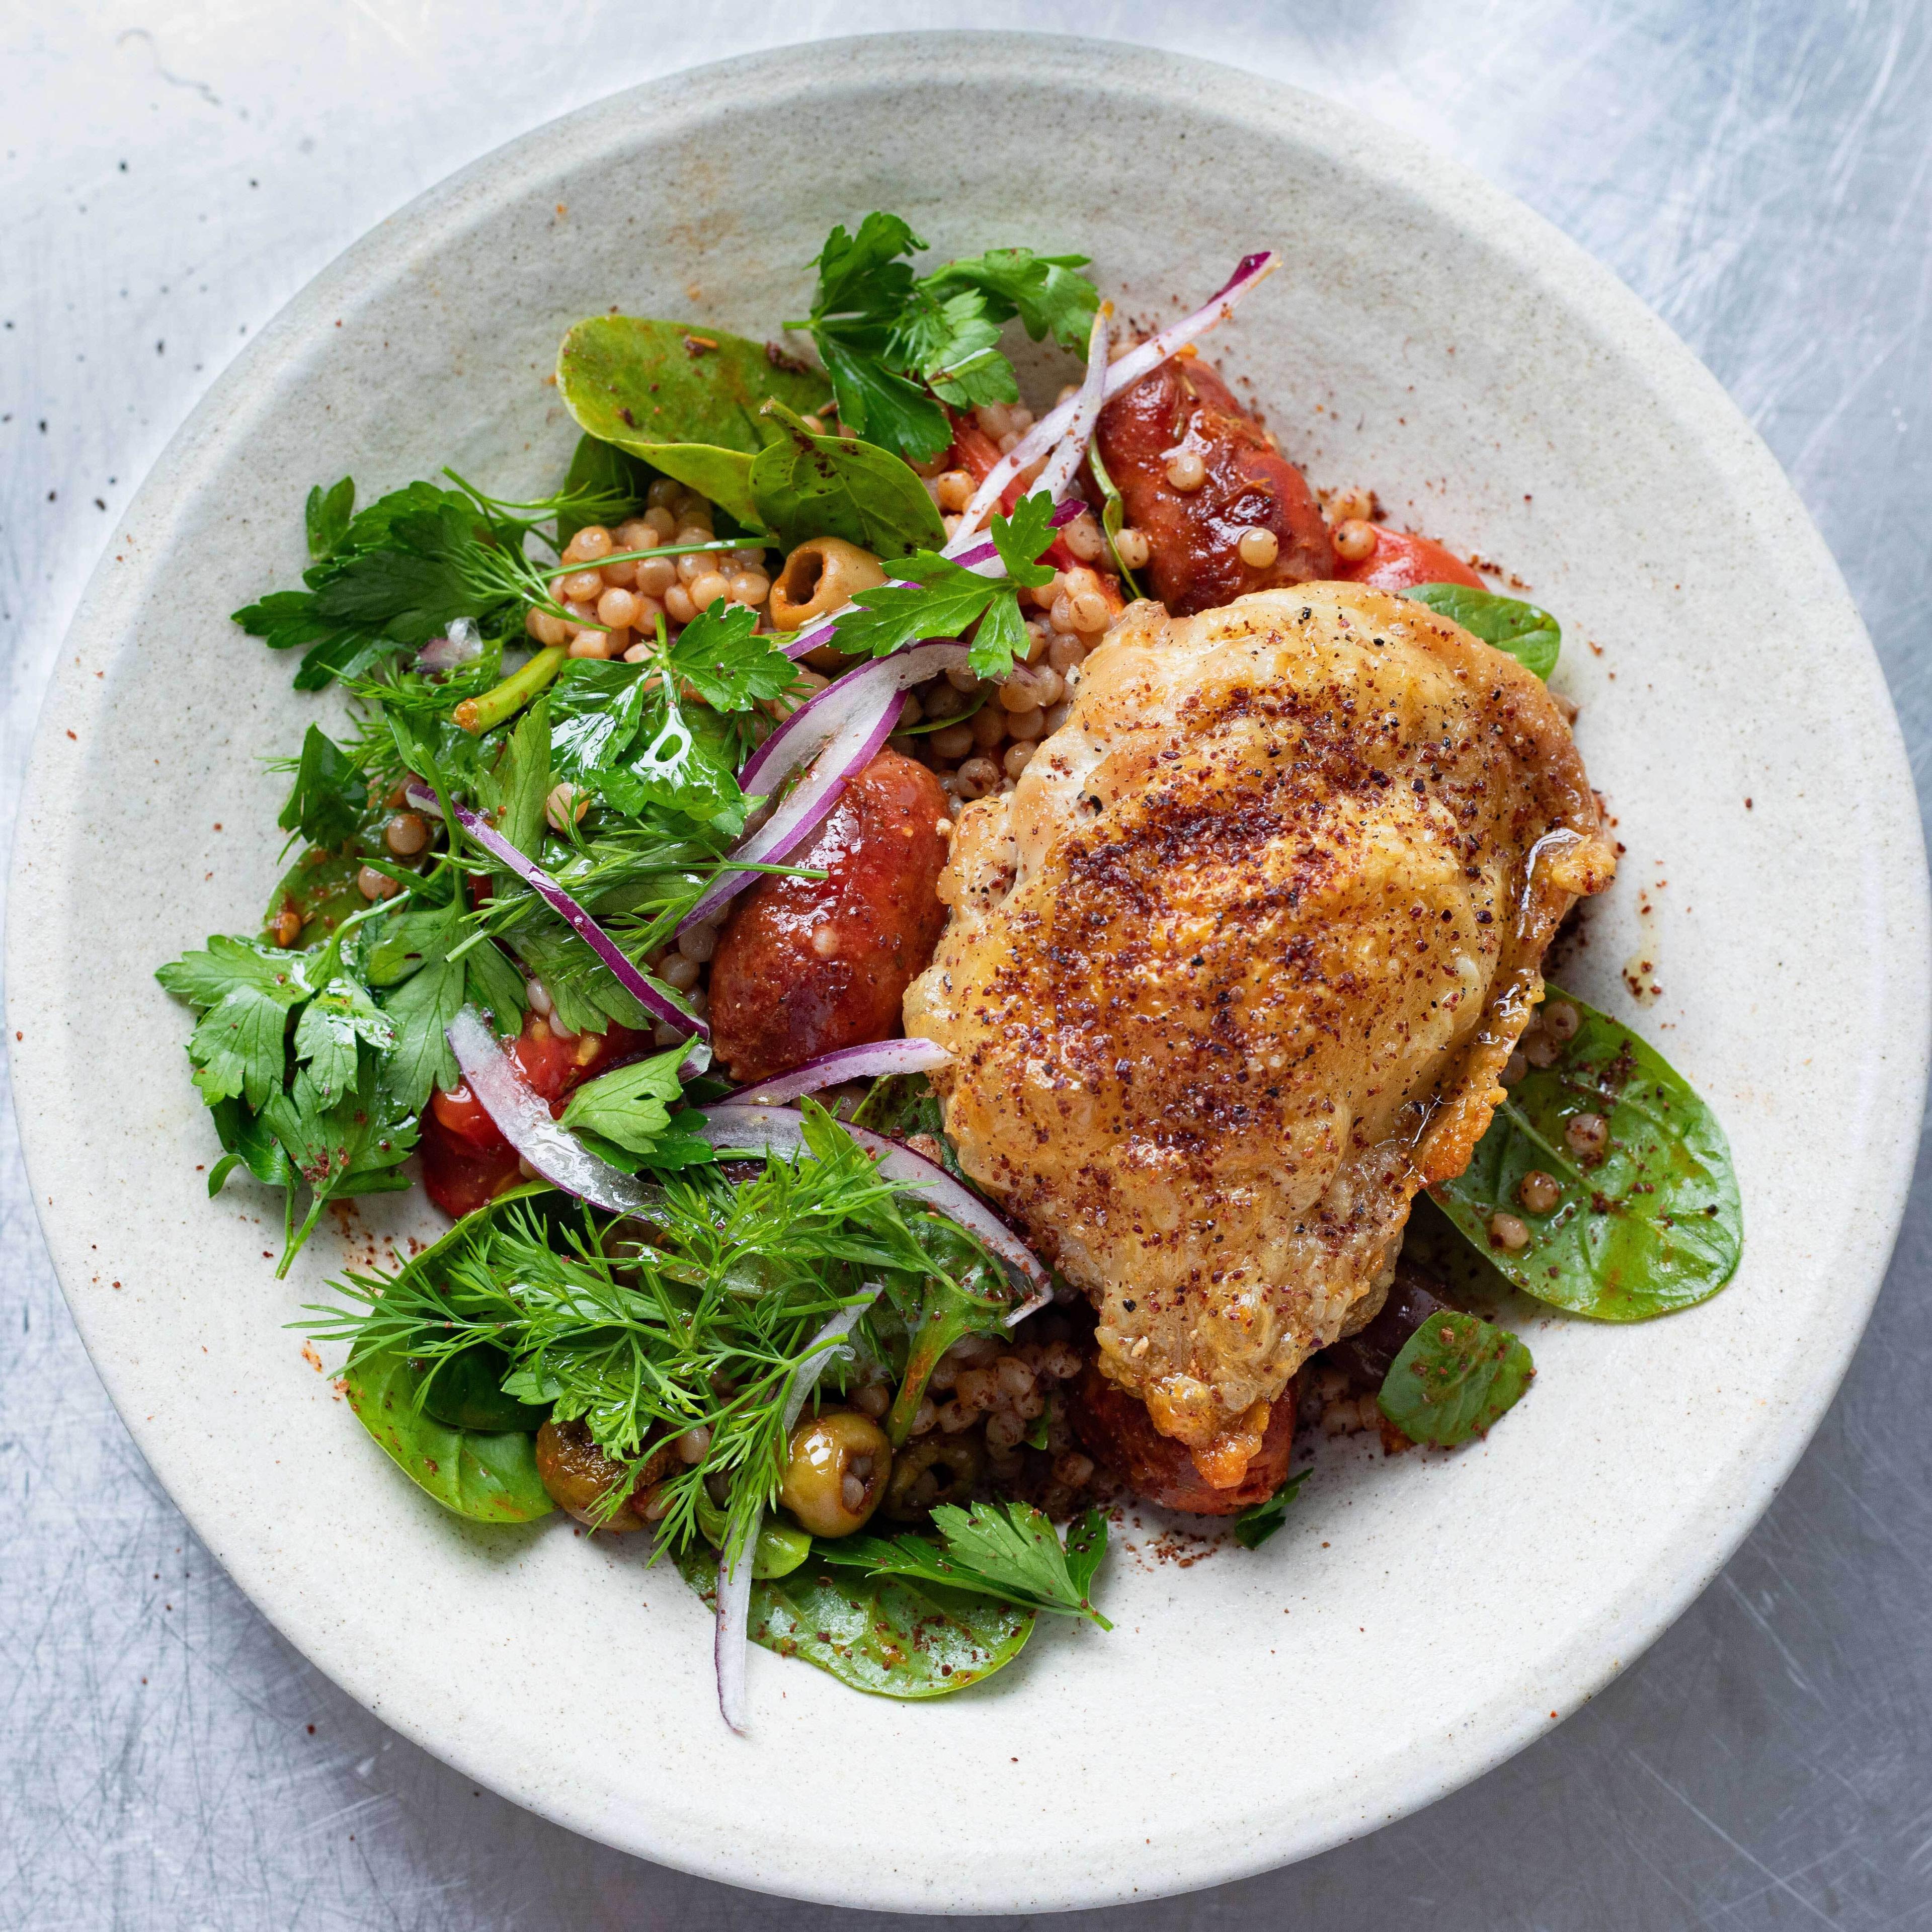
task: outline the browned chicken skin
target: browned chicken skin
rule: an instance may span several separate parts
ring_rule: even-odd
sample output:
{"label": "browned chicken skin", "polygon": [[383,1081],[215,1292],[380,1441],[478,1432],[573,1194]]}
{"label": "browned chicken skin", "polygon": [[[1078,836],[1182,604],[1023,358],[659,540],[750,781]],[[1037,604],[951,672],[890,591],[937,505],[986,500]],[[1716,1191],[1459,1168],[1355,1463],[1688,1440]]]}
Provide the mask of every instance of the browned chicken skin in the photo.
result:
{"label": "browned chicken skin", "polygon": [[[1301,473],[1282,457],[1263,428],[1241,406],[1212,366],[1197,357],[1179,356],[1166,362],[1109,402],[1100,416],[1095,436],[1102,461],[1121,494],[1126,520],[1149,539],[1147,587],[1177,616],[1196,614],[1255,590],[1334,576],[1336,565],[1326,523]],[[1279,544],[1274,559],[1264,566],[1244,562],[1238,548],[1244,534],[1257,530],[1272,532]],[[1205,479],[1193,490],[1178,489],[1168,479],[1168,465],[1177,452],[1198,456]]]}
{"label": "browned chicken skin", "polygon": [[1461,1171],[1502,1094],[1496,1081],[1540,994],[1543,950],[1574,897],[1606,884],[1615,861],[1562,713],[1532,673],[1419,604],[1366,587],[1330,583],[1267,591],[1187,620],[1136,604],[1087,663],[1072,716],[1029,763],[1016,791],[966,809],[939,890],[952,916],[932,964],[907,993],[907,1030],[950,1048],[955,1061],[933,1076],[962,1163],[1096,1304],[1100,1365],[1218,1490],[1242,1486],[1295,1370],[1390,1277],[1414,1192]]}

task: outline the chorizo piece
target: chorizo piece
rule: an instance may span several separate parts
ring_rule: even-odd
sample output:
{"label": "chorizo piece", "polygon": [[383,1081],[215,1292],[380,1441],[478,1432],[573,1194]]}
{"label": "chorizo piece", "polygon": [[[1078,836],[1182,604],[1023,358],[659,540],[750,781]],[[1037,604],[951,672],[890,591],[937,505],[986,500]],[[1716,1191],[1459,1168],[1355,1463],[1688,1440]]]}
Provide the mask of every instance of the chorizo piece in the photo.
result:
{"label": "chorizo piece", "polygon": [[1108,1472],[1138,1495],[1166,1508],[1203,1515],[1233,1515],[1271,1496],[1288,1475],[1300,1392],[1298,1372],[1272,1406],[1260,1445],[1238,1484],[1229,1487],[1213,1486],[1202,1474],[1185,1444],[1157,1432],[1142,1402],[1106,1378],[1095,1360],[1088,1361],[1070,1404],[1072,1423],[1085,1450]]}
{"label": "chorizo piece", "polygon": [[[1242,407],[1212,367],[1198,357],[1174,357],[1107,403],[1095,433],[1100,455],[1122,496],[1126,521],[1147,538],[1150,551],[1145,575],[1153,593],[1178,617],[1222,606],[1253,590],[1334,577],[1336,563],[1325,520],[1303,476],[1280,454],[1262,426]],[[1192,490],[1177,490],[1168,480],[1167,468],[1178,452],[1198,455],[1206,469],[1204,482]],[[1244,563],[1238,548],[1243,534],[1261,528],[1276,537],[1276,556],[1264,566]]]}
{"label": "chorizo piece", "polygon": [[927,964],[947,918],[935,890],[948,848],[938,826],[948,817],[946,797],[928,768],[890,751],[883,752],[849,782],[812,842],[786,862],[826,872],[824,880],[769,876],[742,894],[722,931],[712,962],[709,997],[714,1052],[739,1082],[764,1079],[841,1048],[886,1039],[900,1030],[902,1000],[908,983]]}

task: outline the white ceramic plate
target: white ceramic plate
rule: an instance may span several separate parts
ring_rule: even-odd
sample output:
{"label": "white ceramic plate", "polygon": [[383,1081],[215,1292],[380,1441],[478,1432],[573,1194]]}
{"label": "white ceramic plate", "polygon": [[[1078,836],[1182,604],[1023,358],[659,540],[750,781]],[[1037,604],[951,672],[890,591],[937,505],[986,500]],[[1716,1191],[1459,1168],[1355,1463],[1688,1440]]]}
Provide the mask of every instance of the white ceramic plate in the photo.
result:
{"label": "white ceramic plate", "polygon": [[[1634,1658],[1714,1573],[1760,1513],[1817,1424],[1863,1326],[1897,1227],[1922,1098],[1928,1005],[1925,876],[1914,794],[1880,671],[1835,568],[1772,458],[1693,358],[1608,274],[1514,202],[1339,106],[1225,70],[1100,45],[981,35],[820,44],[710,69],[612,99],[502,150],[383,224],[314,283],[216,386],[146,484],[92,583],[42,725],[14,864],[8,1022],[23,1132],[46,1232],[79,1324],[110,1390],[160,1477],[238,1581],[304,1652],[389,1722],[478,1780],[574,1828],[652,1858],[740,1884],[867,1906],[976,1910],[1064,1908],[1191,1888],[1301,1858],[1430,1802],[1538,1736]],[[251,928],[274,873],[281,780],[261,767],[320,708],[224,614],[297,572],[302,493],[350,471],[368,495],[449,462],[516,495],[558,475],[572,434],[544,377],[570,321],[615,306],[766,333],[801,308],[808,259],[830,223],[896,208],[945,255],[1011,242],[1088,250],[1128,313],[1168,318],[1264,244],[1288,264],[1214,344],[1319,484],[1372,484],[1400,519],[1508,563],[1567,626],[1558,685],[1583,704],[1579,736],[1629,850],[1616,888],[1592,916],[1577,988],[1638,1022],[1717,1106],[1736,1149],[1748,1220],[1744,1265],[1728,1293],[1693,1312],[1627,1330],[1554,1318],[1534,1324],[1535,1390],[1490,1439],[1452,1456],[1330,1455],[1266,1551],[1177,1568],[1122,1552],[1104,1582],[1115,1633],[1043,1629],[1020,1663],[978,1691],[931,1706],[868,1700],[802,1666],[754,1654],[754,1736],[733,1738],[716,1717],[706,1614],[674,1576],[560,1527],[486,1530],[444,1515],[383,1459],[285,1326],[344,1261],[344,1244],[318,1239],[288,1283],[272,1278],[273,1210],[238,1183],[211,1205],[200,1168],[215,1152],[180,1052],[189,1022],[153,982],[153,966],[210,932]],[[1636,1015],[1617,969],[1641,944],[1663,996]]]}

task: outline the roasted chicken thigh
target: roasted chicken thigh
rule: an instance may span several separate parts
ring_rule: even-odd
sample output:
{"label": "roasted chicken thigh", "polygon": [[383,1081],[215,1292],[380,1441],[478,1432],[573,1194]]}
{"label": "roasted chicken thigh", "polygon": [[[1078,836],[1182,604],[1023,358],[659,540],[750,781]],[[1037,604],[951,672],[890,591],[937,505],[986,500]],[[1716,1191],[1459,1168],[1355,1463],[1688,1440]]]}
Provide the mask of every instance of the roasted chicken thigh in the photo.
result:
{"label": "roasted chicken thigh", "polygon": [[1417,603],[1366,587],[1325,582],[1262,591],[1188,618],[1134,604],[1085,664],[1072,714],[1028,764],[1015,790],[964,809],[939,889],[951,916],[932,963],[906,994],[906,1030],[950,1048],[952,1064],[933,1076],[961,1161],[1096,1307],[1100,1367],[1219,1489],[1238,1486],[1297,1367],[1368,1312],[1390,1279],[1415,1191],[1461,1171],[1502,1095],[1497,1079],[1540,994],[1543,951],[1572,901],[1609,883],[1615,859],[1562,712],[1530,671]]}

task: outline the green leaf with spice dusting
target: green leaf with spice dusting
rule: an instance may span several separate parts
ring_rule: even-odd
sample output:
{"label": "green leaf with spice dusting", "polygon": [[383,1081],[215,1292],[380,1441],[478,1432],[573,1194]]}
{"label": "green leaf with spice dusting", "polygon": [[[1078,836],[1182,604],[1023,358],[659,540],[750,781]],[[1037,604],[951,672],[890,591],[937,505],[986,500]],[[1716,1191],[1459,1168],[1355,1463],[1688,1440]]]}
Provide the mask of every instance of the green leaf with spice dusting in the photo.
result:
{"label": "green leaf with spice dusting", "polygon": [[1530,1352],[1516,1336],[1473,1316],[1446,1310],[1428,1318],[1408,1338],[1388,1370],[1378,1399],[1382,1413],[1413,1441],[1442,1447],[1453,1447],[1486,1431],[1521,1397],[1534,1372]]}
{"label": "green leaf with spice dusting", "polygon": [[766,412],[782,426],[783,434],[758,454],[753,464],[751,484],[760,520],[788,550],[812,536],[838,537],[888,559],[943,546],[946,536],[938,511],[918,476],[899,458],[871,443],[820,433],[820,426],[774,402]]}
{"label": "green leaf with spice dusting", "polygon": [[409,1478],[443,1506],[466,1518],[482,1522],[516,1523],[539,1519],[555,1508],[538,1474],[532,1437],[522,1430],[486,1432],[454,1428],[438,1420],[422,1406],[422,1375],[406,1357],[393,1350],[379,1348],[356,1353],[344,1372],[349,1405],[372,1436]]}
{"label": "green leaf with spice dusting", "polygon": [[[1711,1110],[1661,1055],[1628,1028],[1570,994],[1551,988],[1544,1010],[1568,1006],[1580,1021],[1574,1036],[1558,1046],[1548,1028],[1540,1035],[1555,1052],[1550,1066],[1530,1067],[1508,1092],[1462,1175],[1435,1189],[1435,1197],[1456,1227],[1513,1285],[1538,1299],[1598,1320],[1641,1320],[1695,1304],[1719,1291],[1733,1276],[1742,1252],[1742,1217],[1738,1184],[1725,1135]],[[1490,1240],[1491,1220],[1499,1213],[1514,1217],[1529,1232],[1527,1245],[1513,1251]],[[1532,1172],[1549,1177],[1556,1189],[1552,1204],[1538,1212],[1526,1204],[1522,1182]]]}
{"label": "green leaf with spice dusting", "polygon": [[[858,1690],[898,1699],[921,1700],[952,1694],[982,1680],[1009,1664],[1024,1646],[1036,1620],[1033,1610],[913,1579],[836,1570],[820,1560],[822,1545],[812,1560],[785,1576],[754,1582],[750,1597],[751,1640],[780,1655],[801,1658]],[[708,1550],[694,1546],[676,1558],[680,1574],[705,1601],[716,1607],[716,1559]]]}
{"label": "green leaf with spice dusting", "polygon": [[559,394],[580,428],[704,494],[747,526],[756,526],[758,513],[751,487],[752,460],[777,434],[758,412],[771,398],[803,414],[816,412],[830,398],[826,378],[759,344],[718,329],[657,319],[607,315],[589,318],[570,329],[560,346],[556,373]]}
{"label": "green leaf with spice dusting", "polygon": [[1514,656],[1540,678],[1546,680],[1557,664],[1562,634],[1557,620],[1533,604],[1484,590],[1457,584],[1441,583],[1414,586],[1399,593],[1446,616],[1484,641]]}

